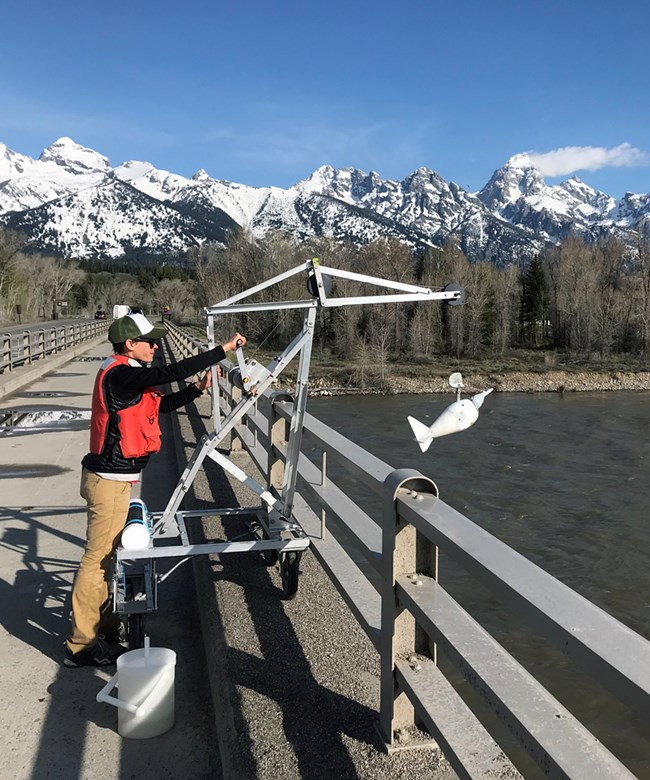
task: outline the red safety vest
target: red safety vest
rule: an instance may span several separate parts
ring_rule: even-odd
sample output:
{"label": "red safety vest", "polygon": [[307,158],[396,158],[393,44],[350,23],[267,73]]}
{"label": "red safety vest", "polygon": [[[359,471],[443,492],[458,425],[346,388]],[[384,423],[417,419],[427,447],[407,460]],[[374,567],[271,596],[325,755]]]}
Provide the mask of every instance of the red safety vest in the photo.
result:
{"label": "red safety vest", "polygon": [[[120,449],[124,458],[136,458],[158,452],[161,447],[161,434],[158,418],[161,394],[150,387],[142,391],[141,399],[135,403],[117,411],[118,427],[120,438]],[[102,454],[111,412],[106,400],[104,381],[108,372],[119,365],[129,365],[129,357],[122,355],[115,355],[104,360],[96,378],[93,392],[90,440],[90,452],[96,455]]]}

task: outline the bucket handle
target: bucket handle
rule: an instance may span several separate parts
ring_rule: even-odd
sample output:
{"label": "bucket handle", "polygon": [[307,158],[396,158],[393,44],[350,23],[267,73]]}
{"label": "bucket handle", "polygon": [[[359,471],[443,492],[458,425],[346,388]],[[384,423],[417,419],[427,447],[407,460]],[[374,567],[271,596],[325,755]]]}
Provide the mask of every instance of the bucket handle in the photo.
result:
{"label": "bucket handle", "polygon": [[147,706],[155,693],[167,676],[164,671],[158,678],[155,684],[147,696],[141,704],[137,706],[133,704],[109,695],[111,690],[117,685],[118,678],[118,674],[114,675],[95,697],[97,702],[110,704],[119,708],[124,709],[138,717],[145,715],[147,711]]}

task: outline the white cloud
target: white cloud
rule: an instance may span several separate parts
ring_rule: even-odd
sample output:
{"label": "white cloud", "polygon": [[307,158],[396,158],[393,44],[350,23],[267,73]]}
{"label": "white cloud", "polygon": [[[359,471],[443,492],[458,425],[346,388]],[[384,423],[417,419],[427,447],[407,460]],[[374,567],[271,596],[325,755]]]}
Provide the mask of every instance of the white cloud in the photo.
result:
{"label": "white cloud", "polygon": [[567,175],[577,171],[584,170],[592,172],[604,167],[632,167],[648,165],[649,159],[648,154],[626,142],[612,148],[596,147],[564,147],[544,153],[528,152],[529,158],[544,176],[554,177]]}

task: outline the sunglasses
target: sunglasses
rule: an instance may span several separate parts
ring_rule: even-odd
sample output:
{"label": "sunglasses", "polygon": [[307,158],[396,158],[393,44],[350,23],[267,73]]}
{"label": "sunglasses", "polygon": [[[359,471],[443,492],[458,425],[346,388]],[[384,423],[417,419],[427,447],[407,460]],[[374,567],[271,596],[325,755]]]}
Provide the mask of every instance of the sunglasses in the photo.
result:
{"label": "sunglasses", "polygon": [[151,347],[155,347],[157,340],[155,339],[142,338],[138,338],[133,340],[136,342],[145,343],[146,343]]}

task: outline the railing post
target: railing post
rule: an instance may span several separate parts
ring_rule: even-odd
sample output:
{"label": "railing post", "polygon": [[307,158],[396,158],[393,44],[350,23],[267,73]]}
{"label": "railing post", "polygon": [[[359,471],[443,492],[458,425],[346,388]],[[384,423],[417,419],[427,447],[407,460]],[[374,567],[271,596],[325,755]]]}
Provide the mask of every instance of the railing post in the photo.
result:
{"label": "railing post", "polygon": [[412,469],[399,469],[388,475],[384,482],[382,521],[382,559],[380,665],[381,669],[380,688],[380,728],[387,750],[391,751],[402,734],[415,725],[414,709],[406,694],[399,689],[395,675],[395,657],[407,658],[418,652],[427,655],[431,654],[426,635],[417,628],[413,615],[398,606],[395,591],[395,579],[400,576],[409,576],[418,573],[437,577],[437,549],[399,516],[396,507],[396,500],[400,494],[428,493],[438,496],[438,491],[434,482]]}
{"label": "railing post", "polygon": [[8,371],[11,372],[12,370],[11,340],[11,335],[6,332],[3,336],[2,359],[2,365],[7,367]]}
{"label": "railing post", "polygon": [[284,401],[293,402],[293,396],[287,392],[277,391],[271,393],[271,410],[269,420],[268,455],[267,489],[275,495],[280,496],[284,482],[285,464],[278,454],[278,445],[287,445],[290,432],[290,421],[279,415],[276,404]]}
{"label": "railing post", "polygon": [[39,334],[38,339],[38,345],[40,348],[40,353],[42,358],[45,358],[46,354],[45,335],[45,329],[39,329],[38,334]]}
{"label": "railing post", "polygon": [[32,361],[31,354],[31,341],[30,332],[26,330],[23,333],[23,360],[24,364],[31,365]]}

